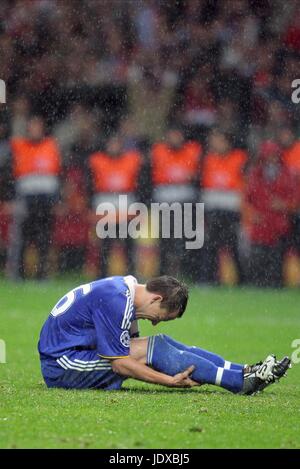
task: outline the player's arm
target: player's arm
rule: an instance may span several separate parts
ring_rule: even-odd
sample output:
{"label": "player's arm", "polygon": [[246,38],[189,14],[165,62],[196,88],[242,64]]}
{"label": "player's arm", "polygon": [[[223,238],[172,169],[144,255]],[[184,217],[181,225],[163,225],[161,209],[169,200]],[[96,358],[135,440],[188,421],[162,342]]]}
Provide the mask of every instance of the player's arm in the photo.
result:
{"label": "player's arm", "polygon": [[118,358],[111,360],[113,371],[118,374],[135,379],[155,384],[171,387],[191,387],[197,385],[189,376],[194,369],[193,365],[186,370],[173,376],[170,376],[156,371],[133,358],[129,356],[124,358]]}

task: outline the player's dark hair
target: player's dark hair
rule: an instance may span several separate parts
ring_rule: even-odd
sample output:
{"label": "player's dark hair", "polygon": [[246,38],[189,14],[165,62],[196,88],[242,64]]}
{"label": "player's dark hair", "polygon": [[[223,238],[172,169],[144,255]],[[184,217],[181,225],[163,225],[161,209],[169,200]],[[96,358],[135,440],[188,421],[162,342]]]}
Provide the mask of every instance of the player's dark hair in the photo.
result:
{"label": "player's dark hair", "polygon": [[162,297],[161,307],[167,308],[168,312],[172,312],[178,310],[178,317],[181,317],[185,311],[188,299],[188,287],[182,282],[171,276],[163,275],[165,276],[156,277],[151,279],[146,282],[146,287],[147,291],[161,295]]}

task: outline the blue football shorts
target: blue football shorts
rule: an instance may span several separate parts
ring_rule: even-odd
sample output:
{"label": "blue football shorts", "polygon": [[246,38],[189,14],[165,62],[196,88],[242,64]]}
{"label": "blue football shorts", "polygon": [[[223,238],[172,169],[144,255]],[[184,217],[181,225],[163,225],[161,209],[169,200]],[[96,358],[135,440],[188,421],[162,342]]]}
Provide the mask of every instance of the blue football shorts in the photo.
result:
{"label": "blue football shorts", "polygon": [[114,373],[109,360],[103,359],[92,350],[74,350],[66,352],[60,357],[56,359],[41,359],[41,369],[44,380],[46,384],[49,388],[80,389],[91,389],[118,390],[121,388],[123,381],[127,378]]}

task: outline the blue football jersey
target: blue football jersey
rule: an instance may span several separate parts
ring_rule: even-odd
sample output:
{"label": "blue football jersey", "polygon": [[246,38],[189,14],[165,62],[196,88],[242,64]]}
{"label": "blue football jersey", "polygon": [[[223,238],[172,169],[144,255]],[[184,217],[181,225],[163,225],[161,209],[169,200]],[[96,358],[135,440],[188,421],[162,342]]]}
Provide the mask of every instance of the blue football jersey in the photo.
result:
{"label": "blue football jersey", "polygon": [[79,286],[68,293],[54,306],[41,331],[38,349],[42,359],[57,358],[67,351],[79,349],[93,349],[102,357],[124,357],[129,355],[130,347],[130,336],[129,331],[132,323],[135,319],[134,290],[133,286],[136,280],[133,276],[116,276],[106,278]]}

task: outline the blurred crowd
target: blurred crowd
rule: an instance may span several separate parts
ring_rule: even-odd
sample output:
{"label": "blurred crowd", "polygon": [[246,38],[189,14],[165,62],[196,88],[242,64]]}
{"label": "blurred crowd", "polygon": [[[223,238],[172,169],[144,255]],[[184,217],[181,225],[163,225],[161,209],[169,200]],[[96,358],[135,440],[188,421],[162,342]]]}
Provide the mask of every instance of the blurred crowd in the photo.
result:
{"label": "blurred crowd", "polygon": [[[229,251],[236,265],[238,283],[280,286],[283,282],[283,264],[286,253],[300,250],[300,105],[292,101],[292,81],[298,78],[300,53],[300,1],[260,0],[86,0],[81,2],[57,0],[2,0],[0,15],[0,77],[7,85],[7,104],[0,107],[0,252],[6,275],[17,280],[26,276],[26,256],[32,244],[37,248],[36,276],[45,279],[49,270],[49,251],[55,250],[59,270],[85,269],[87,265],[94,266],[95,275],[103,275],[110,271],[108,264],[113,243],[95,239],[95,209],[99,201],[113,201],[116,195],[127,193],[132,201],[153,202],[205,202],[205,246],[196,252],[185,250],[179,240],[159,240],[156,251],[149,244],[147,253],[158,258],[156,271],[187,275],[197,282],[218,283],[220,279],[220,252]],[[128,239],[123,242],[127,260],[123,270],[135,272],[139,256],[143,258],[145,246]]]}

